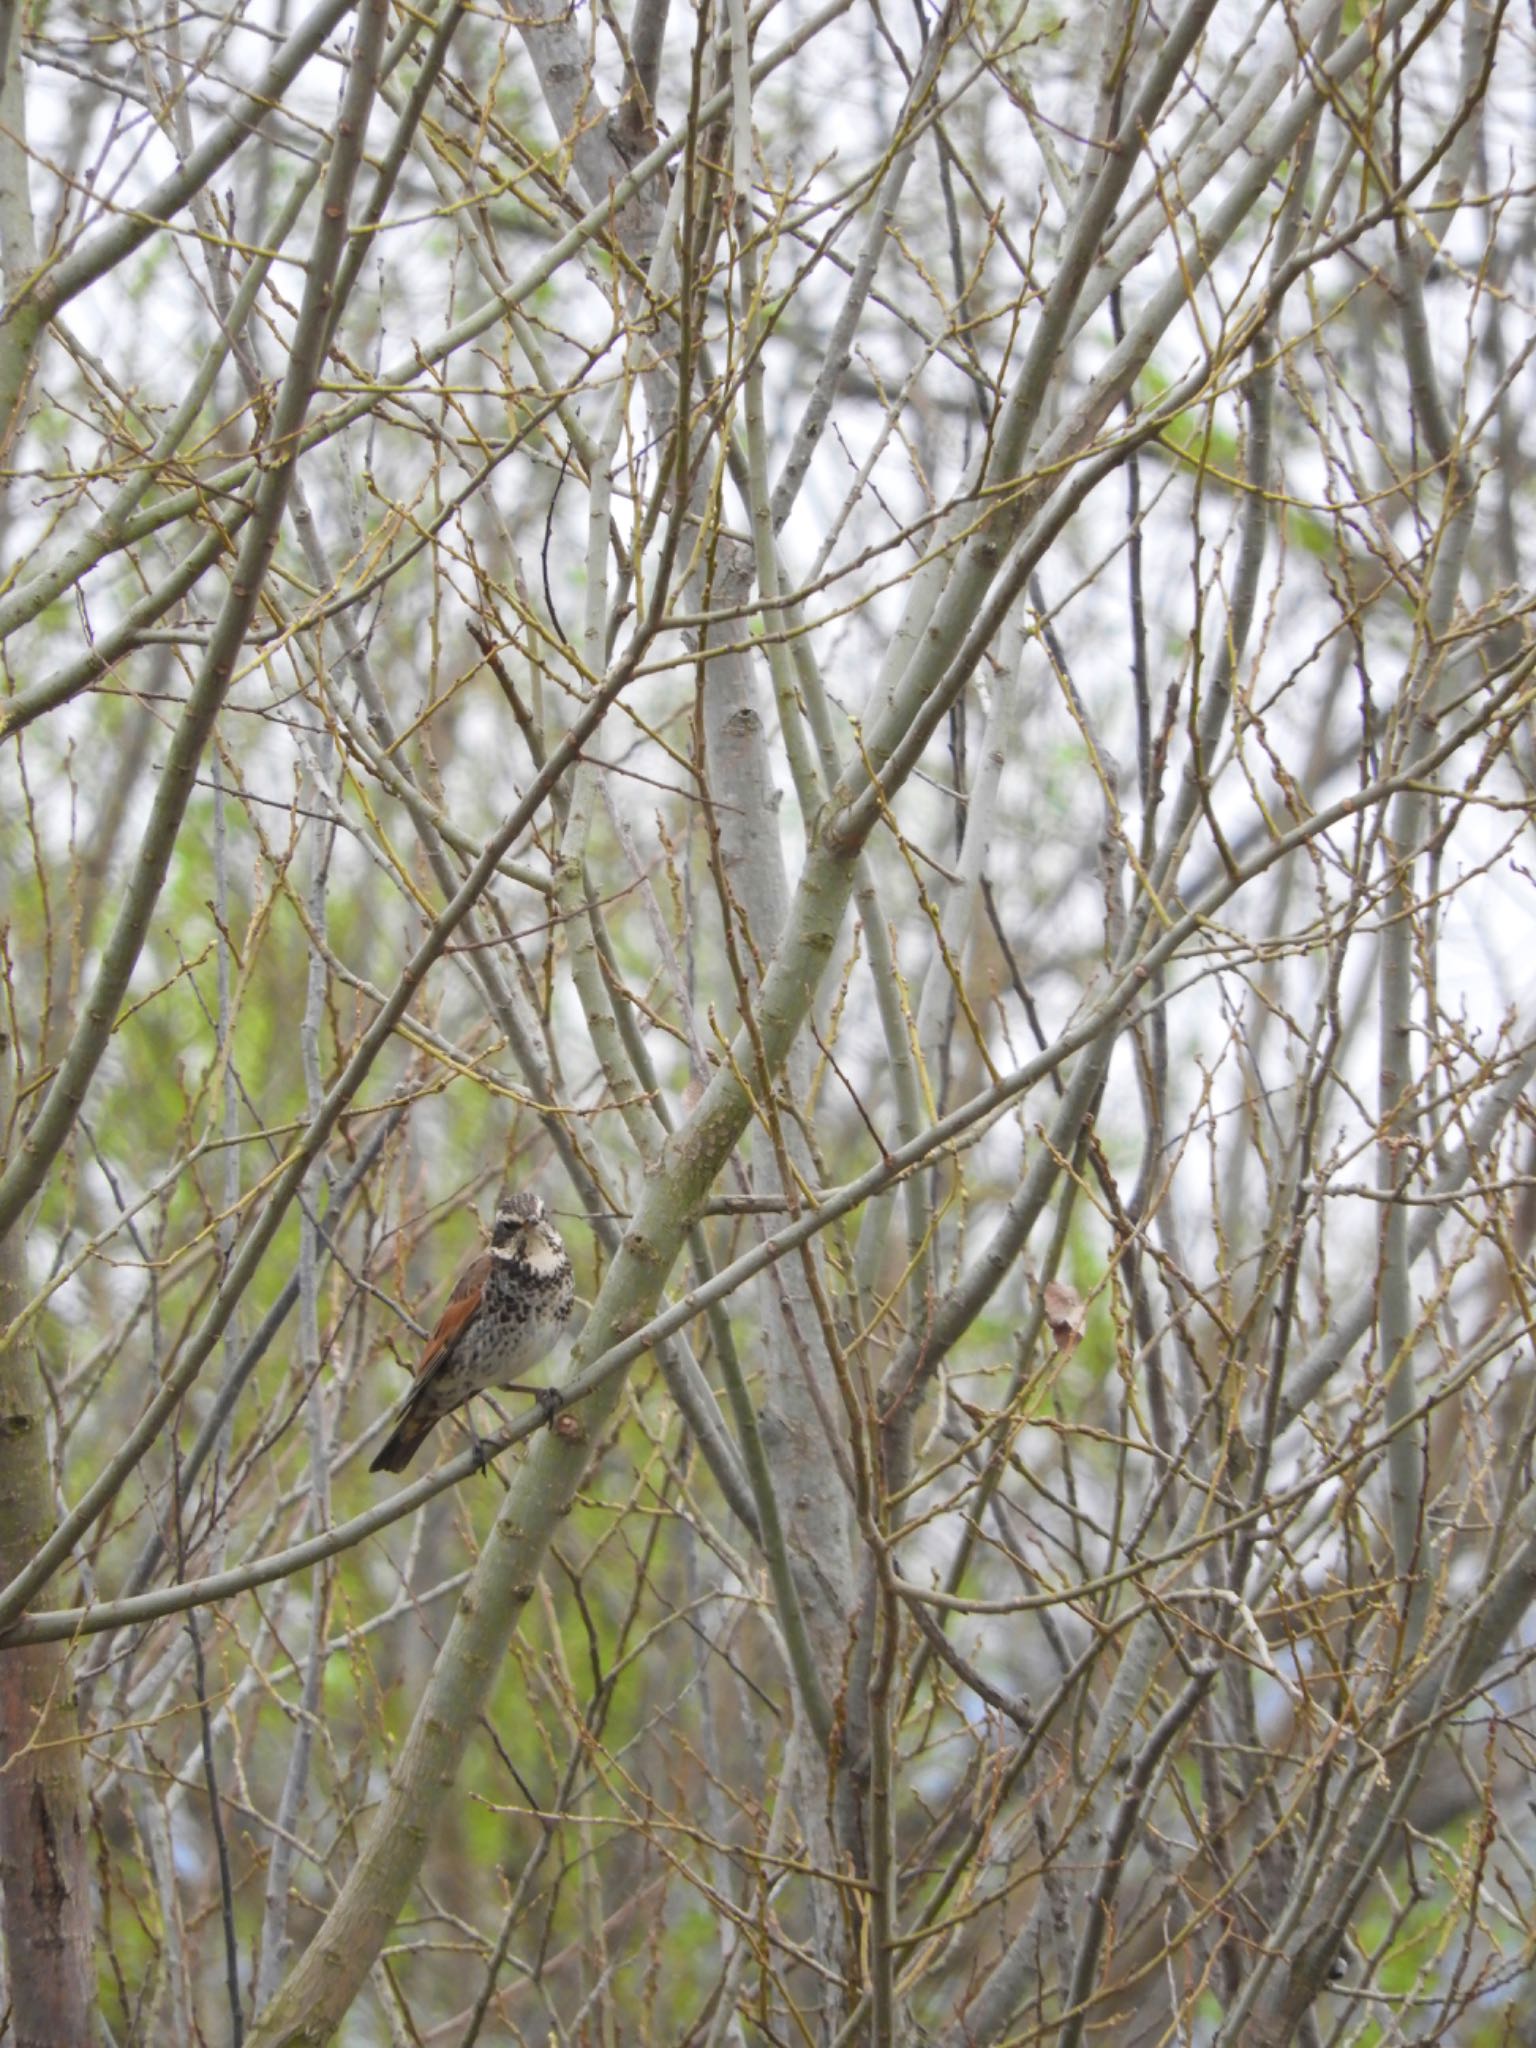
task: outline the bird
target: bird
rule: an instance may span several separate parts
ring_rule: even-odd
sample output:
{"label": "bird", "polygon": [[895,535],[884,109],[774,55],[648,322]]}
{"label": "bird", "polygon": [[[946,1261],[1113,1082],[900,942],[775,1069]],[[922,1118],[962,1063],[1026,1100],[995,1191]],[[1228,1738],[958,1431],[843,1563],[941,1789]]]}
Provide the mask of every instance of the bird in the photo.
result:
{"label": "bird", "polygon": [[398,1422],[370,1466],[370,1471],[403,1472],[437,1422],[490,1387],[539,1392],[541,1400],[558,1402],[552,1391],[518,1388],[515,1378],[544,1357],[570,1316],[574,1295],[571,1259],[538,1194],[520,1192],[501,1201],[495,1217],[489,1248],[463,1271],[424,1350]]}

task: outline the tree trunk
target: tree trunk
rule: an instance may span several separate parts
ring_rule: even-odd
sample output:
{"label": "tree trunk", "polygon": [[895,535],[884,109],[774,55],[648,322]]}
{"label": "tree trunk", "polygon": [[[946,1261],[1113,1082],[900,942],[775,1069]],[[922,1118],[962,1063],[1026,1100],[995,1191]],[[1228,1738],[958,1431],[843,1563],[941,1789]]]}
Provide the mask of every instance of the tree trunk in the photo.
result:
{"label": "tree trunk", "polygon": [[[13,2037],[19,2048],[80,2048],[95,2038],[85,1800],[67,1644],[46,1644],[0,1652],[0,1879]],[[0,1345],[0,1574],[9,1579],[34,1553],[55,1524],[45,1425],[44,1389],[29,1334]],[[19,1225],[0,1241],[0,1331],[15,1320],[27,1295],[25,1263]],[[0,1077],[0,1130],[7,1129],[11,1079],[8,1066]],[[0,1059],[9,1055],[9,1042],[0,1036]]]}

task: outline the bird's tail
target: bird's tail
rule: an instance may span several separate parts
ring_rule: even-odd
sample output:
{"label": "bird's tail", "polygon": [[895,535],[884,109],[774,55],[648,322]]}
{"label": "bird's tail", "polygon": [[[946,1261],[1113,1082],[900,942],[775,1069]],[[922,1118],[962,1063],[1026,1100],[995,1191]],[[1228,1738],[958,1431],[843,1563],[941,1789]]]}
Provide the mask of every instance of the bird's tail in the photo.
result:
{"label": "bird's tail", "polygon": [[438,1418],[423,1413],[419,1407],[412,1406],[407,1408],[401,1419],[371,1464],[370,1471],[401,1472],[407,1467]]}

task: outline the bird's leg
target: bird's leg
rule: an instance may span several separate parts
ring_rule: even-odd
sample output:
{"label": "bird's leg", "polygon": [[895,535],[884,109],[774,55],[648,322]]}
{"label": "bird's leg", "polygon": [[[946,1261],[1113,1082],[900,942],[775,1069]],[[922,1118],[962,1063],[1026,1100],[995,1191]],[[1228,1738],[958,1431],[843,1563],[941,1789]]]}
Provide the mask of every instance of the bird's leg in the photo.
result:
{"label": "bird's leg", "polygon": [[473,1418],[473,1401],[466,1403],[464,1407],[464,1420],[471,1436],[476,1471],[483,1472],[489,1470],[491,1461],[491,1447],[480,1435]]}

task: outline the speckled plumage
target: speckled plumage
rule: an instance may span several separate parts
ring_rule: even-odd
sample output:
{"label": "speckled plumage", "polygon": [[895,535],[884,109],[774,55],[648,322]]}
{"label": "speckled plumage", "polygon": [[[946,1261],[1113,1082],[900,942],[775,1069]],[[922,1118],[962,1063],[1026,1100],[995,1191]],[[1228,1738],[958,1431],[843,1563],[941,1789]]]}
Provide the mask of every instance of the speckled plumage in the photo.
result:
{"label": "speckled plumage", "polygon": [[490,1387],[509,1387],[547,1352],[570,1316],[574,1284],[569,1256],[538,1195],[522,1194],[508,1198],[497,1211],[490,1249],[471,1264],[461,1276],[423,1354],[401,1417],[369,1469],[403,1471],[435,1423]]}

